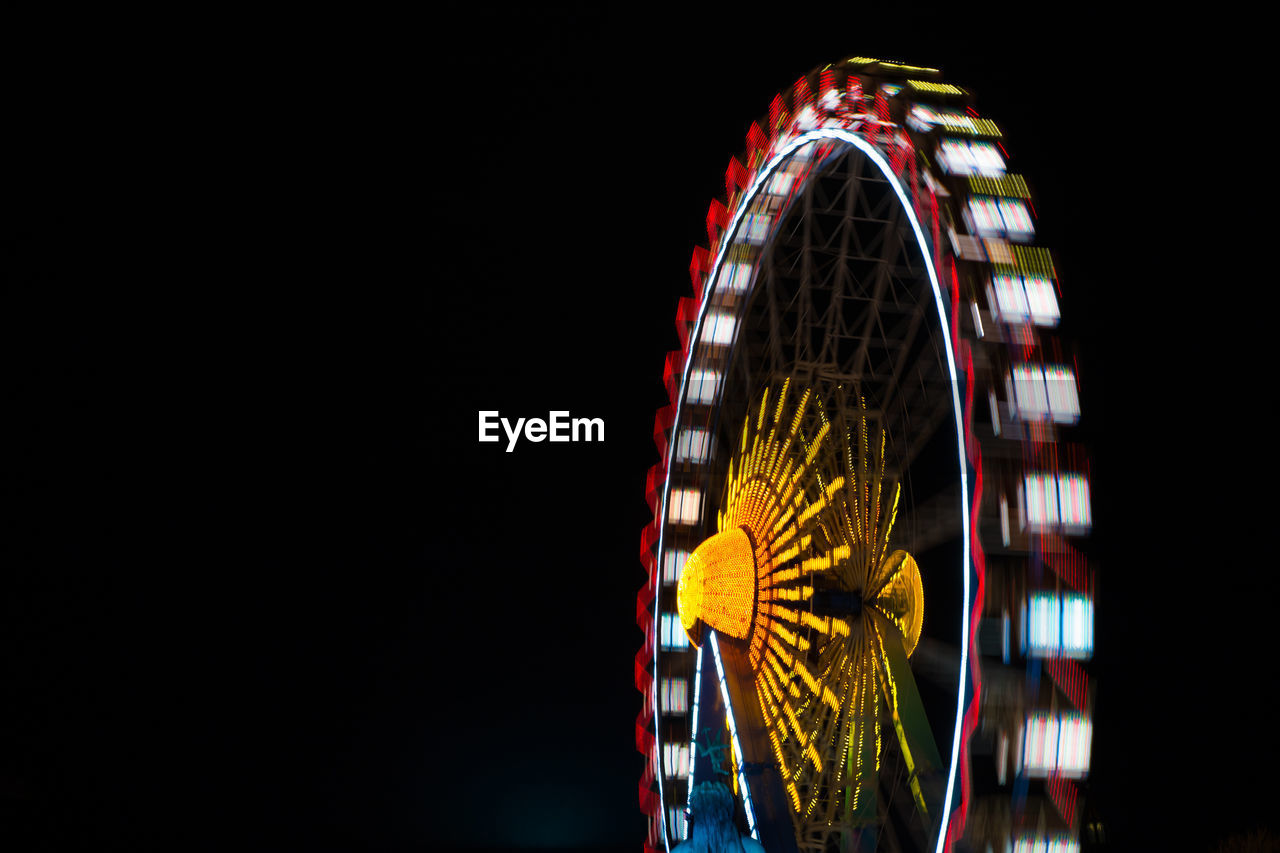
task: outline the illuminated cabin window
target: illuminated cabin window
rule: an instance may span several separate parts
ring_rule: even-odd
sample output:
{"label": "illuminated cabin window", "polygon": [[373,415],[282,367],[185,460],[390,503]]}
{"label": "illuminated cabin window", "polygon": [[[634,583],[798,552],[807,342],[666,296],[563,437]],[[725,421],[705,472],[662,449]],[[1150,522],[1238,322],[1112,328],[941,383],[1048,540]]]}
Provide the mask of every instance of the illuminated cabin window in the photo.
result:
{"label": "illuminated cabin window", "polygon": [[1061,642],[1062,654],[1067,657],[1085,659],[1091,656],[1093,645],[1093,602],[1088,596],[1076,593],[1064,595],[1062,603],[1062,627]]}
{"label": "illuminated cabin window", "polygon": [[1061,624],[1061,614],[1060,603],[1057,596],[1051,593],[1036,593],[1029,596],[1024,624],[1028,654],[1039,656],[1053,655],[1059,648],[1059,632]]}
{"label": "illuminated cabin window", "polygon": [[686,778],[689,774],[689,753],[690,747],[688,743],[664,743],[663,747],[664,759],[664,772],[667,777]]}
{"label": "illuminated cabin window", "polygon": [[700,336],[700,342],[718,345],[732,344],[735,326],[735,318],[730,312],[712,311],[707,314],[703,321]]}
{"label": "illuminated cabin window", "polygon": [[969,199],[968,206],[972,230],[982,237],[1002,236],[1005,231],[996,198],[984,196],[975,196]]}
{"label": "illuminated cabin window", "polygon": [[669,820],[669,830],[673,840],[683,841],[687,836],[687,817],[683,808],[675,807],[668,808]]}
{"label": "illuminated cabin window", "polygon": [[1059,738],[1057,762],[1057,772],[1069,778],[1081,778],[1087,775],[1089,768],[1091,744],[1091,721],[1081,713],[1063,713],[1059,723]]}
{"label": "illuminated cabin window", "polygon": [[688,636],[684,630],[677,613],[662,613],[660,623],[661,647],[665,649],[680,649],[689,647]]}
{"label": "illuminated cabin window", "polygon": [[937,124],[952,130],[958,130],[975,133],[978,129],[973,119],[969,115],[951,110],[937,109],[924,105],[916,104],[912,109],[907,119],[908,125],[919,132],[927,132]]}
{"label": "illuminated cabin window", "polygon": [[683,714],[689,711],[688,699],[688,681],[683,678],[663,678],[661,683],[662,695],[662,708],[665,712]]}
{"label": "illuminated cabin window", "polygon": [[1024,734],[1024,741],[1022,755],[1024,771],[1033,776],[1047,776],[1056,766],[1057,732],[1057,719],[1047,714],[1033,714],[1027,718]]}
{"label": "illuminated cabin window", "polygon": [[1091,514],[1088,483],[1082,474],[1062,474],[1036,473],[1025,476],[1023,494],[1025,511],[1024,524],[1034,529],[1043,531],[1058,529],[1070,533],[1081,533],[1091,528]]}
{"label": "illuminated cabin window", "polygon": [[1081,778],[1087,775],[1091,742],[1091,722],[1080,712],[1033,712],[1027,718],[1023,748],[1023,769],[1031,777],[1044,777],[1059,775],[1071,778]]}
{"label": "illuminated cabin window", "polygon": [[1074,373],[1070,368],[1060,365],[1045,365],[1044,374],[1048,397],[1050,413],[1054,420],[1060,423],[1074,423],[1079,419],[1080,411],[1078,395]]}
{"label": "illuminated cabin window", "polygon": [[708,405],[714,403],[717,396],[721,380],[721,375],[718,371],[694,369],[690,371],[686,396],[686,402]]}
{"label": "illuminated cabin window", "polygon": [[1091,514],[1088,484],[1084,477],[1078,474],[1059,475],[1059,516],[1062,527],[1067,530],[1083,530],[1091,527]]}
{"label": "illuminated cabin window", "polygon": [[1057,309],[1057,295],[1053,291],[1053,283],[1049,280],[1038,275],[1027,275],[1023,280],[1023,286],[1027,294],[1027,306],[1032,316],[1032,323],[1039,325],[1057,325],[1060,315]]}
{"label": "illuminated cabin window", "polygon": [[677,583],[682,570],[690,552],[683,549],[670,549],[664,552],[663,562],[662,583],[668,585]]}
{"label": "illuminated cabin window", "polygon": [[933,123],[931,119],[931,111],[922,105],[915,105],[907,116],[907,123],[912,129],[922,133],[928,132],[931,128]]}
{"label": "illuminated cabin window", "polygon": [[819,113],[811,104],[802,108],[796,115],[794,121],[797,131],[802,132],[812,129],[818,126],[819,122]]}
{"label": "illuminated cabin window", "polygon": [[1014,404],[1015,411],[1024,420],[1037,420],[1046,419],[1049,415],[1049,404],[1045,386],[1043,370],[1039,365],[1023,365],[1012,368],[1010,402]]}
{"label": "illuminated cabin window", "polygon": [[700,519],[701,491],[697,489],[672,489],[668,499],[668,523],[696,525]]}
{"label": "illuminated cabin window", "polygon": [[1013,853],[1079,853],[1080,849],[1078,841],[1066,835],[1057,834],[1041,836],[1021,836],[1014,842]]}
{"label": "illuminated cabin window", "polygon": [[1006,170],[1006,165],[995,144],[989,142],[958,139],[943,139],[938,146],[938,160],[945,172],[956,175],[1002,176]]}
{"label": "illuminated cabin window", "polygon": [[748,215],[744,219],[739,230],[740,239],[744,242],[753,245],[762,245],[767,238],[773,218],[772,214],[762,213]]}
{"label": "illuminated cabin window", "polygon": [[[797,169],[811,160],[818,150],[818,144],[814,142],[809,142],[797,149],[789,156],[788,165],[788,169]],[[773,150],[783,147],[779,144],[775,143]]]}
{"label": "illuminated cabin window", "polygon": [[1025,653],[1034,657],[1064,657],[1085,660],[1091,656],[1093,644],[1093,603],[1088,596],[1077,593],[1058,594],[1050,592],[1037,592],[1029,595],[1024,612],[1023,635]]}
{"label": "illuminated cabin window", "polygon": [[986,238],[995,237],[1006,237],[1015,241],[1024,241],[1030,239],[1035,233],[1025,202],[1019,199],[974,195],[969,198],[966,214],[971,230],[979,236]]}
{"label": "illuminated cabin window", "polygon": [[1056,326],[1060,317],[1055,291],[1051,281],[1045,278],[1036,276],[1025,276],[1023,280],[1030,316],[1033,323],[1040,326]]}
{"label": "illuminated cabin window", "polygon": [[720,291],[739,293],[746,291],[753,269],[753,265],[748,263],[730,263],[723,266],[718,278]]}
{"label": "illuminated cabin window", "polygon": [[1036,421],[1049,420],[1063,424],[1072,424],[1079,420],[1080,410],[1074,374],[1071,369],[1061,365],[1044,365],[1027,364],[1014,367],[1007,377],[1010,392],[1009,396],[1015,413],[1022,421]]}
{"label": "illuminated cabin window", "polygon": [[1034,228],[1025,202],[1019,199],[1005,198],[999,198],[998,204],[1007,235],[1014,240],[1025,240],[1034,235]]}
{"label": "illuminated cabin window", "polygon": [[689,461],[701,463],[708,460],[711,446],[711,439],[709,431],[701,428],[685,428],[680,431],[677,441],[676,454],[676,461]]}
{"label": "illuminated cabin window", "polygon": [[996,275],[993,280],[993,287],[995,298],[995,313],[1003,320],[1010,323],[1024,323],[1031,318],[1022,276]]}
{"label": "illuminated cabin window", "polygon": [[1058,508],[1056,479],[1051,475],[1032,475],[1025,478],[1024,488],[1025,504],[1025,523],[1038,528],[1049,528],[1056,527],[1058,518],[1057,513]]}
{"label": "illuminated cabin window", "polygon": [[764,190],[767,194],[782,197],[787,196],[791,191],[798,176],[798,171],[787,168],[779,168],[769,179]]}
{"label": "illuminated cabin window", "polygon": [[1052,282],[1046,278],[1035,276],[1022,276],[1002,274],[994,276],[988,300],[993,313],[998,319],[1010,324],[1024,324],[1030,322],[1036,325],[1049,327],[1056,326],[1060,317],[1057,301]]}

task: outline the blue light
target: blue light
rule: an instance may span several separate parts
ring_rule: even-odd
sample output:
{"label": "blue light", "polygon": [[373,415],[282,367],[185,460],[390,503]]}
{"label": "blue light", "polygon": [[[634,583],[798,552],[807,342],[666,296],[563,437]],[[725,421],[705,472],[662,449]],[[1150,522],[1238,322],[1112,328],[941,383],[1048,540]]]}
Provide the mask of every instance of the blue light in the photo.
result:
{"label": "blue light", "polygon": [[690,748],[692,757],[688,781],[688,790],[686,802],[686,808],[691,808],[691,801],[692,793],[695,782],[694,777],[696,766],[696,745],[700,699],[701,677],[703,654],[703,647],[699,646],[697,652],[691,729],[692,737]]}

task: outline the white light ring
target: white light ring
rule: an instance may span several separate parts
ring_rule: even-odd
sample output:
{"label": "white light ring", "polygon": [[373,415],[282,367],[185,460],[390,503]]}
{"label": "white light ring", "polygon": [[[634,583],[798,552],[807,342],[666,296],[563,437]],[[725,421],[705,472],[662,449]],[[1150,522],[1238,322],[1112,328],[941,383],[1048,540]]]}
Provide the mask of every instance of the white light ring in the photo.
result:
{"label": "white light ring", "polygon": [[691,797],[693,788],[697,754],[696,748],[697,740],[703,654],[703,647],[699,646],[697,652],[695,675],[695,681],[691,722],[692,737],[690,746],[691,752],[691,760],[688,781],[688,793],[686,803],[686,808],[691,810]]}
{"label": "white light ring", "polygon": [[756,826],[749,788],[746,783],[743,767],[743,755],[736,729],[736,722],[733,712],[715,631],[709,631],[710,641],[717,670],[722,698],[725,704],[726,718],[729,724],[731,741],[737,763],[739,784],[751,835],[754,839],[759,840],[758,830]]}
{"label": "white light ring", "polygon": [[[951,386],[962,494],[963,568],[963,624],[954,732],[951,758],[936,851],[943,853],[957,772],[962,729],[968,653],[971,542],[970,537],[967,465],[958,380],[949,323],[930,247],[904,189],[877,148],[858,135],[843,129],[819,128],[804,133],[791,140],[761,169],[740,202],[725,234],[734,236],[752,201],[785,158],[801,146],[820,139],[842,141],[858,149],[882,172],[897,195],[915,234],[934,294]],[[673,442],[668,450],[661,504],[658,555],[662,555],[666,524],[666,508],[675,446]],[[690,356],[685,362],[673,420],[673,429],[678,429],[693,360]],[[727,252],[733,241],[732,237],[722,242],[707,280],[709,284],[717,281]],[[692,335],[691,357],[711,300],[705,291]],[[661,777],[658,773],[660,811],[665,808]],[[670,843],[666,836],[665,814],[661,814],[664,843],[670,852]],[[657,676],[660,643],[655,643],[654,669]],[[660,750],[659,727],[655,724],[655,749]],[[654,623],[656,636],[660,608],[655,605]]]}

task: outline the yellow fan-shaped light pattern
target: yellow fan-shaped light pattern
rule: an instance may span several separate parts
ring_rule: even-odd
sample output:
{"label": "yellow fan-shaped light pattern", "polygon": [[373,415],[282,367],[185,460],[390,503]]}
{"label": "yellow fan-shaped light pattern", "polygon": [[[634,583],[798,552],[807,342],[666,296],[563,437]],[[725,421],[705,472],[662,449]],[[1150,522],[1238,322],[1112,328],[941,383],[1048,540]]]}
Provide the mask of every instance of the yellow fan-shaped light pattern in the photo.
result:
{"label": "yellow fan-shaped light pattern", "polygon": [[714,535],[700,544],[687,559],[677,587],[677,606],[683,627],[694,640],[693,629],[699,618],[714,630],[745,640],[750,629],[755,602],[755,563],[751,539],[743,529],[735,528]]}
{"label": "yellow fan-shaped light pattern", "polygon": [[[895,482],[885,483],[885,433],[871,429],[860,405],[849,422],[831,421],[810,389],[796,395],[789,382],[764,393],[747,414],[727,474],[717,522],[718,532],[701,544],[687,560],[676,592],[682,622],[691,633],[698,619],[718,631],[746,642],[758,705],[791,808],[801,850],[821,850],[841,832],[875,816],[874,791],[881,755],[881,715],[898,677],[885,659],[884,642],[901,642],[908,656],[916,649],[922,628],[923,594],[919,568],[908,552],[888,549],[901,489]],[[837,612],[819,601],[848,601],[848,611]],[[894,627],[872,628],[872,609]]]}

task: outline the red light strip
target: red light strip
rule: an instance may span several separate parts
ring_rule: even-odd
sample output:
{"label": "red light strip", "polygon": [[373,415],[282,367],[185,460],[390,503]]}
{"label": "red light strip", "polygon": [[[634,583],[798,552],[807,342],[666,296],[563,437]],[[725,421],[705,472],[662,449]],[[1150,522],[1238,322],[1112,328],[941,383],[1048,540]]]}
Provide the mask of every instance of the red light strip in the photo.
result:
{"label": "red light strip", "polygon": [[730,218],[728,209],[717,199],[713,199],[709,207],[706,220],[706,225],[708,240],[712,244],[711,251],[714,252],[715,245],[718,241],[719,235],[727,226]]}
{"label": "red light strip", "polygon": [[836,78],[834,69],[826,68],[821,71],[819,77],[819,91],[825,98],[825,93],[829,91],[837,88]]}
{"label": "red light strip", "polygon": [[768,131],[770,140],[776,140],[780,126],[786,117],[786,111],[781,94],[776,94],[772,100],[769,107],[769,126]]}
{"label": "red light strip", "polygon": [[750,176],[746,167],[738,161],[736,157],[731,157],[725,174],[726,182],[726,195],[731,196],[738,190],[745,190],[749,185]]}
{"label": "red light strip", "polygon": [[1070,545],[1060,536],[1046,535],[1045,544],[1053,547],[1044,549],[1042,553],[1045,564],[1071,589],[1091,595],[1093,587],[1093,573],[1087,569],[1087,560],[1081,552]]}
{"label": "red light strip", "polygon": [[1088,695],[1088,677],[1082,666],[1078,662],[1068,659],[1050,659],[1045,661],[1044,668],[1076,709],[1085,710],[1087,705]]}
{"label": "red light strip", "polygon": [[701,301],[704,292],[705,280],[710,270],[711,261],[708,251],[701,247],[695,247],[691,258],[689,270],[695,299]]}
{"label": "red light strip", "polygon": [[804,108],[813,104],[814,100],[813,93],[809,85],[806,77],[802,76],[793,84],[792,93],[793,114],[798,115]]}
{"label": "red light strip", "polygon": [[757,122],[752,122],[747,134],[749,166],[753,169],[758,168],[767,154],[769,147],[769,138],[761,129]]}
{"label": "red light strip", "polygon": [[1049,780],[1048,789],[1052,802],[1069,826],[1074,826],[1075,815],[1078,792],[1074,783],[1062,776],[1054,776]]}
{"label": "red light strip", "polygon": [[882,129],[889,119],[886,95],[883,88],[879,88],[876,93],[873,104],[873,111],[878,122],[873,123],[869,135],[869,140],[873,145],[880,146],[882,141],[881,137],[886,131]]}

